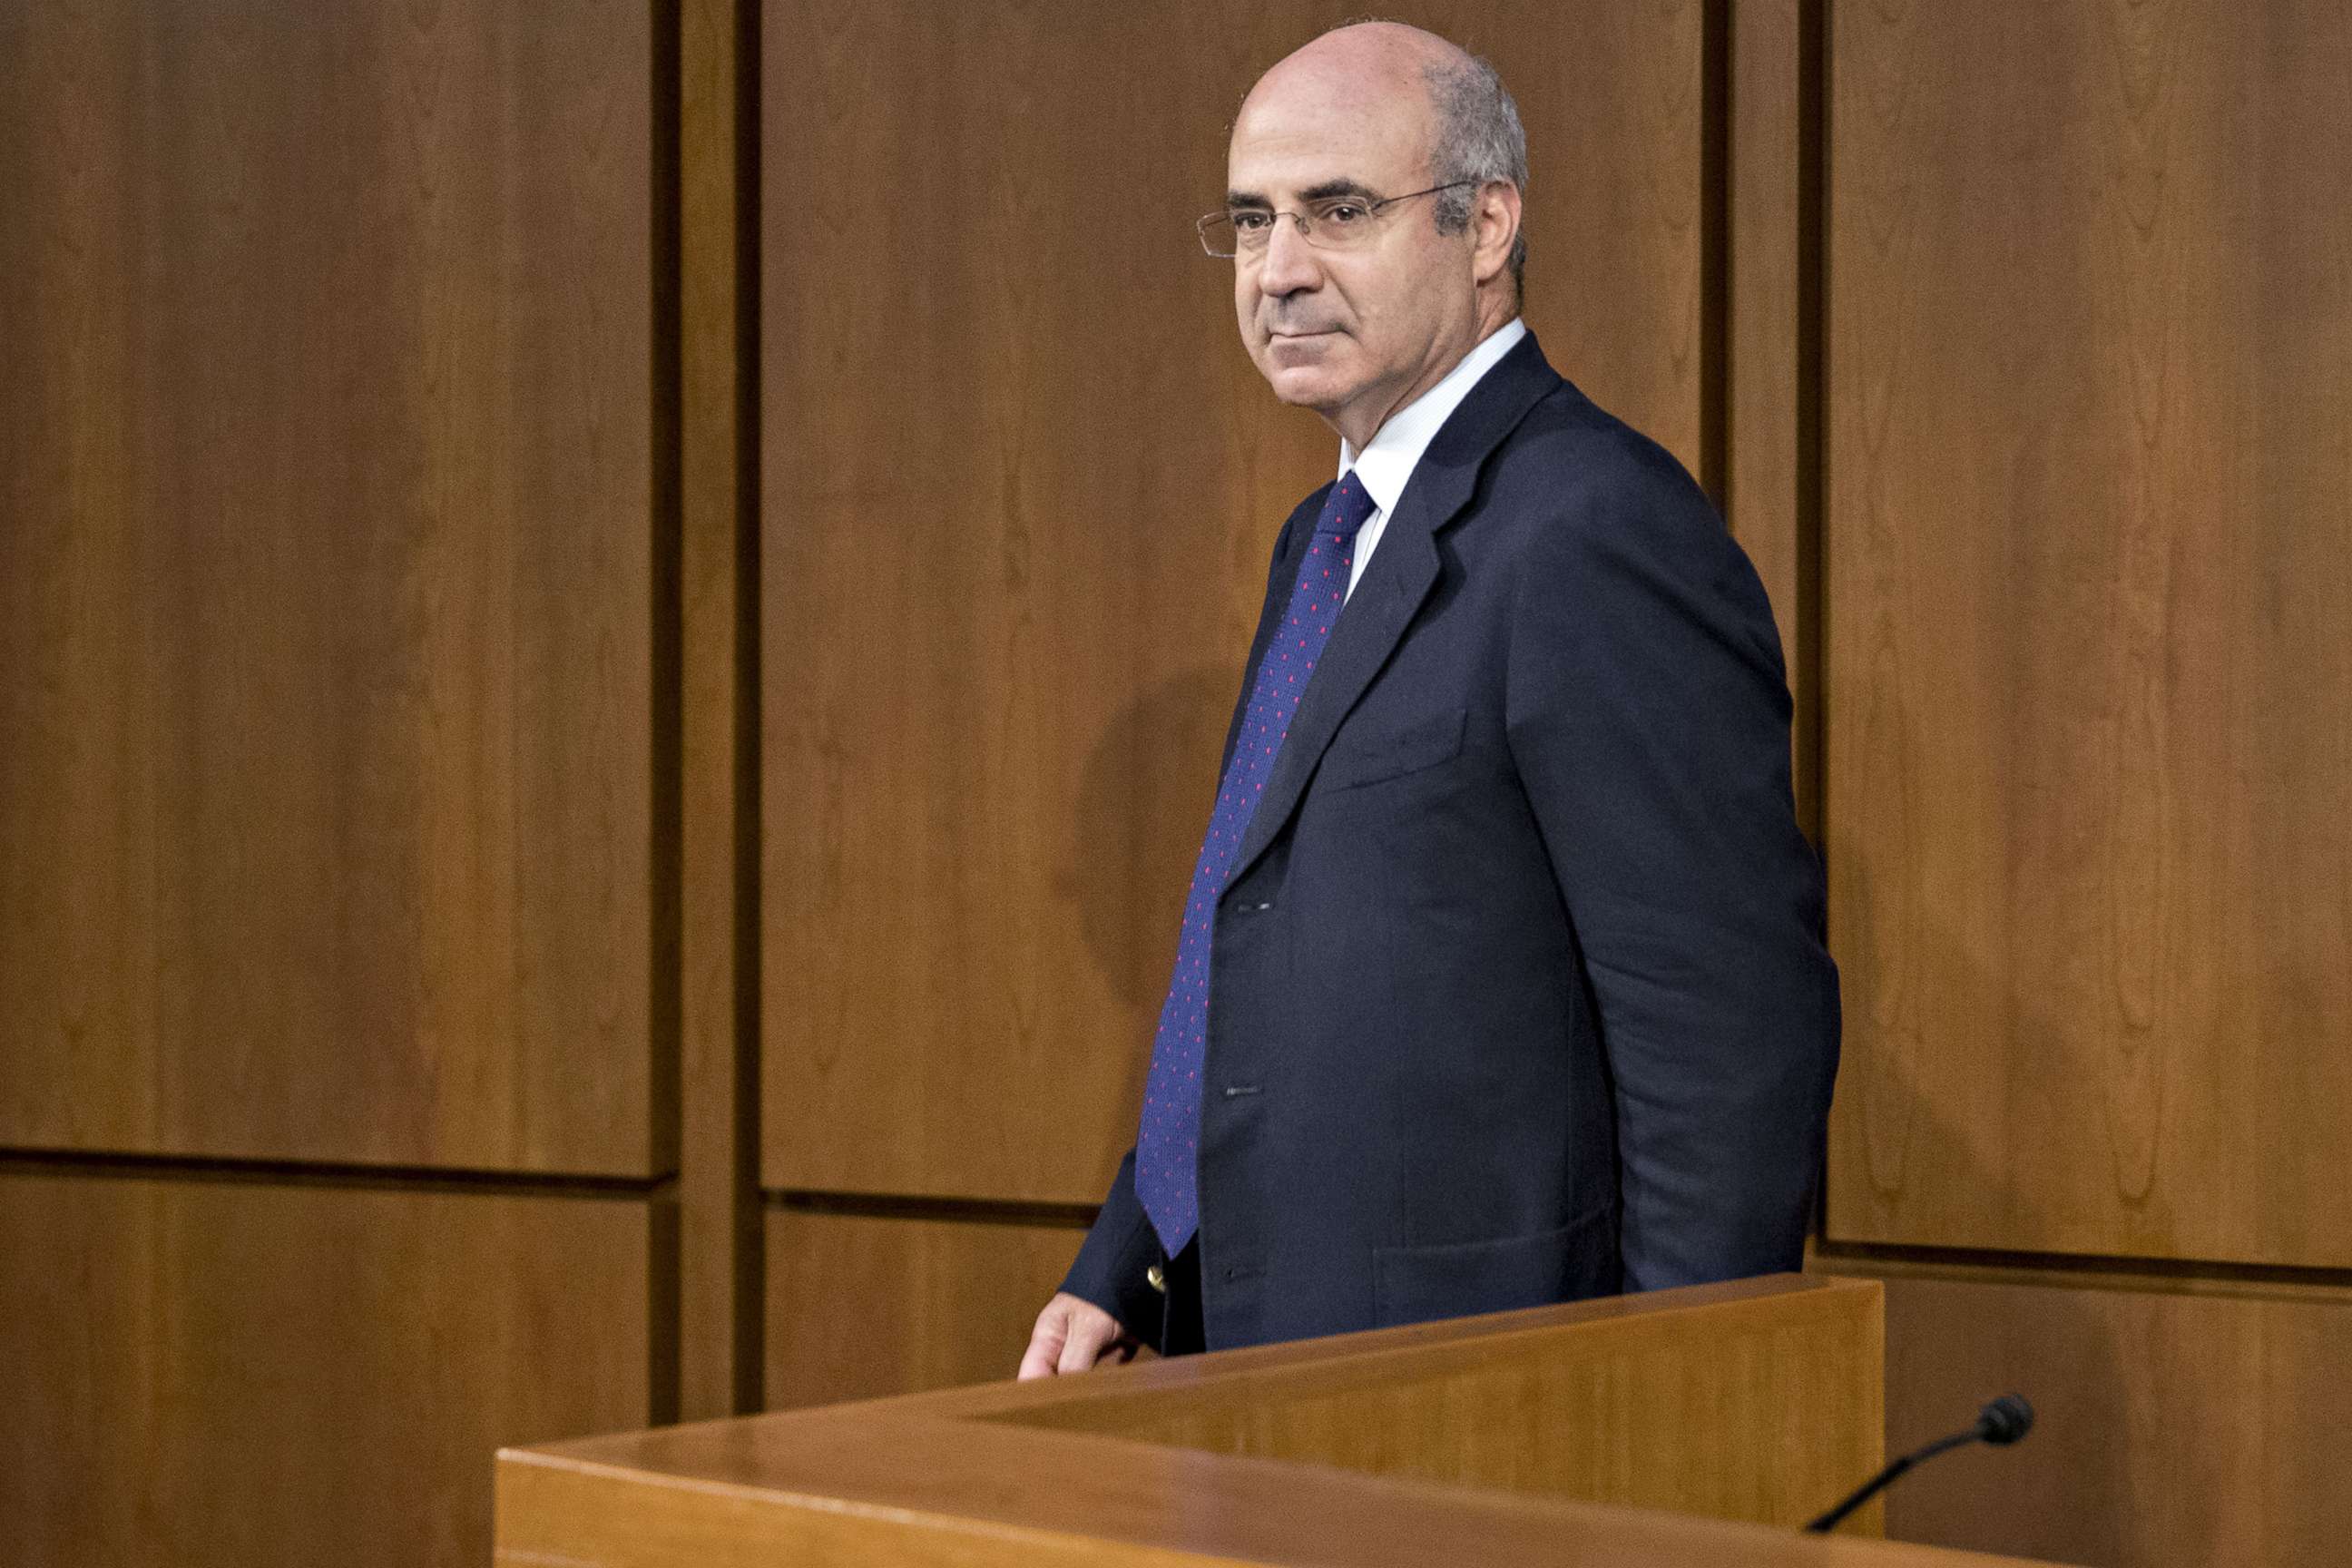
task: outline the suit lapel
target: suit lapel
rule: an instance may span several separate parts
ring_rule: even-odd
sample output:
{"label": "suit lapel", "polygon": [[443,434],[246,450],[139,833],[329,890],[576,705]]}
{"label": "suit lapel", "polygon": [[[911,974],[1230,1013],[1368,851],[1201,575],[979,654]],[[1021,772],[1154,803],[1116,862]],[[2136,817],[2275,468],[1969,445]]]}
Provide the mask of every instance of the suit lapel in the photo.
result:
{"label": "suit lapel", "polygon": [[1433,535],[1468,504],[1486,458],[1541,397],[1560,384],[1530,332],[1485,375],[1447,419],[1421,458],[1378,542],[1372,561],[1341,612],[1295,713],[1271,774],[1224,882],[1227,887],[1247,871],[1288,821],[1336,731],[1393,652],[1439,576],[1440,563]]}

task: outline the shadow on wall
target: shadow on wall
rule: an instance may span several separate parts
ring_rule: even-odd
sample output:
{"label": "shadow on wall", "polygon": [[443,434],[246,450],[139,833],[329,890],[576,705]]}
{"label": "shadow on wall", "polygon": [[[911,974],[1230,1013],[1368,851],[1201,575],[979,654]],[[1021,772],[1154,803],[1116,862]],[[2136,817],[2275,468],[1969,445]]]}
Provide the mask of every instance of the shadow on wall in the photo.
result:
{"label": "shadow on wall", "polygon": [[1052,879],[1055,895],[1076,902],[1084,947],[1104,986],[1130,1019],[1127,1037],[1104,1046],[1132,1052],[1126,1105],[1139,1105],[1156,1019],[1172,966],[1183,904],[1213,801],[1219,755],[1236,695],[1240,673],[1230,665],[1203,662],[1160,681],[1116,714],[1103,729],[1083,766],[1070,835]]}

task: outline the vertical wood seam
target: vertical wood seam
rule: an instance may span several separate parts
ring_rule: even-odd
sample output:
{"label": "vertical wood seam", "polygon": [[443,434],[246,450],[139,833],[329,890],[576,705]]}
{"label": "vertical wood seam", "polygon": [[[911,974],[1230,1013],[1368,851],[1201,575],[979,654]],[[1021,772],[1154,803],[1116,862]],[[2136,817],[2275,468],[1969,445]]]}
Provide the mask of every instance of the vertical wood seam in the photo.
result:
{"label": "vertical wood seam", "polygon": [[763,1226],[757,1186],[760,896],[757,593],[758,555],[757,260],[758,11],[755,0],[676,0],[678,31],[680,382],[683,784],[681,791],[681,1097],[678,1110],[681,1413],[688,1418],[712,1418],[760,1409],[762,1396]]}
{"label": "vertical wood seam", "polygon": [[1799,703],[1797,745],[1808,785],[1798,800],[1799,817],[1827,868],[1829,855],[1827,803],[1826,515],[1827,453],[1826,405],[1829,184],[1828,0],[1798,0],[1797,440],[1796,512],[1798,577],[1796,679],[1806,699]]}
{"label": "vertical wood seam", "polygon": [[[650,91],[650,395],[651,703],[649,896],[650,931],[648,1159],[656,1171],[677,1171],[682,1134],[683,1016],[682,934],[684,692],[683,603],[682,169],[680,0],[648,0]],[[648,1320],[649,1419],[657,1425],[677,1419],[681,1373],[679,1217],[669,1205],[656,1204],[651,1215]]]}
{"label": "vertical wood seam", "polygon": [[735,821],[733,1219],[734,1404],[738,1415],[765,1407],[765,1223],[759,1188],[761,1147],[761,502],[762,430],[760,409],[761,261],[761,0],[737,0],[733,121],[735,158],[736,554],[734,817]]}
{"label": "vertical wood seam", "polygon": [[1730,190],[1733,78],[1731,0],[1706,0],[1702,18],[1700,153],[1701,251],[1700,453],[1701,484],[1727,521],[1733,507],[1730,398],[1732,381],[1732,248],[1735,242]]}

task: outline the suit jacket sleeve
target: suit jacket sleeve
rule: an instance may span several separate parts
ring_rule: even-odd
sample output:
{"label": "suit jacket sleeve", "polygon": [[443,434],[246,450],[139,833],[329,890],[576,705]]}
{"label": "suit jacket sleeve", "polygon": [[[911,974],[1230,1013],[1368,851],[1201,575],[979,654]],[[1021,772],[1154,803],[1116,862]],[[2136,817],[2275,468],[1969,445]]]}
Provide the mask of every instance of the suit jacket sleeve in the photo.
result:
{"label": "suit jacket sleeve", "polygon": [[1146,1270],[1161,1258],[1157,1236],[1133,1189],[1134,1152],[1130,1150],[1118,1169],[1105,1203],[1061,1289],[1108,1310],[1128,1332],[1155,1346],[1161,1339],[1164,1298],[1147,1282]]}
{"label": "suit jacket sleeve", "polygon": [[1808,1226],[1838,1047],[1837,974],[1822,942],[1821,863],[1796,826],[1789,779],[1790,700],[1774,624],[1759,580],[1702,494],[1668,455],[1633,437],[1604,461],[1585,463],[1537,533],[1513,595],[1506,700],[1507,736],[1573,929],[1615,1099],[1623,1287],[1643,1289],[1798,1268]]}

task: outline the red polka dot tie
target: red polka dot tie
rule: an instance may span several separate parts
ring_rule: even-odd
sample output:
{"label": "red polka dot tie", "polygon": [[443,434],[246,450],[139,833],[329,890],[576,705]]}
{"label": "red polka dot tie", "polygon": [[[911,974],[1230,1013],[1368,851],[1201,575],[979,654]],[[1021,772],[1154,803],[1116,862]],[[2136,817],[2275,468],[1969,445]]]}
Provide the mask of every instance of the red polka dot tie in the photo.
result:
{"label": "red polka dot tie", "polygon": [[1282,622],[1265,651],[1192,880],[1173,975],[1158,1026],[1139,1132],[1135,1180],[1138,1195],[1170,1256],[1181,1251],[1198,1226],[1197,1158],[1215,903],[1307,685],[1346,599],[1355,536],[1375,506],[1351,470],[1335,485],[1321,510]]}

